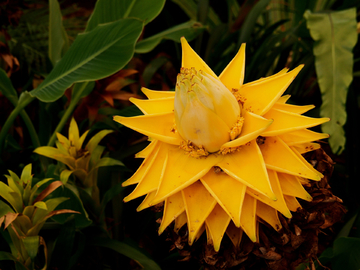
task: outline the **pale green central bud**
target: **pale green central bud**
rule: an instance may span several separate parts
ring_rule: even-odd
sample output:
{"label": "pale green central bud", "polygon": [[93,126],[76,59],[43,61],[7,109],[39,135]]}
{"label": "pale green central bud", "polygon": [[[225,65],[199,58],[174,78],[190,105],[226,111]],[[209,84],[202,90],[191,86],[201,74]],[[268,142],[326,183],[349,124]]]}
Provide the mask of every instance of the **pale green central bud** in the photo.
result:
{"label": "pale green central bud", "polygon": [[199,147],[203,146],[208,152],[217,152],[224,143],[230,141],[230,131],[236,125],[241,113],[239,105],[233,94],[216,78],[200,70],[182,68],[177,78],[175,100],[175,118],[177,130],[182,138],[190,141]]}

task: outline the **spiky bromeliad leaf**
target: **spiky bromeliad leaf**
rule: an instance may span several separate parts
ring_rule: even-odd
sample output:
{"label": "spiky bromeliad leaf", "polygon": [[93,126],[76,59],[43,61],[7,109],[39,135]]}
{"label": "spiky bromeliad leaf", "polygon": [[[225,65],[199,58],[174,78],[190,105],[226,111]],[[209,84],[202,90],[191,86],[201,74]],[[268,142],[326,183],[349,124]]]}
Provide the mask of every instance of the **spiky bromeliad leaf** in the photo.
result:
{"label": "spiky bromeliad leaf", "polygon": [[119,19],[132,17],[137,18],[144,21],[145,25],[151,21],[160,13],[164,6],[165,0],[150,1],[146,0],[133,0],[129,1],[109,0],[99,0],[96,4],[94,11],[88,22],[87,26],[86,31],[89,31],[93,29],[99,24],[115,21]]}
{"label": "spiky bromeliad leaf", "polygon": [[330,117],[332,121],[322,125],[322,131],[330,134],[329,143],[334,153],[341,152],[344,148],[346,139],[344,133],[343,127],[347,118],[345,105],[348,88],[353,78],[353,55],[352,51],[357,41],[356,20],[356,8],[336,12],[320,13],[312,13],[309,11],[305,12],[305,16],[310,33],[315,42],[313,50],[315,57],[315,64],[318,81],[322,95],[322,105],[320,111],[320,115]]}
{"label": "spiky bromeliad leaf", "polygon": [[37,88],[30,92],[32,96],[37,98],[45,102],[51,102],[61,97],[66,89],[76,82],[101,79],[114,73],[121,69],[133,56],[135,44],[143,28],[143,23],[138,20],[129,18],[120,20],[110,23],[100,25],[91,31],[78,36],[68,51],[42,83]]}

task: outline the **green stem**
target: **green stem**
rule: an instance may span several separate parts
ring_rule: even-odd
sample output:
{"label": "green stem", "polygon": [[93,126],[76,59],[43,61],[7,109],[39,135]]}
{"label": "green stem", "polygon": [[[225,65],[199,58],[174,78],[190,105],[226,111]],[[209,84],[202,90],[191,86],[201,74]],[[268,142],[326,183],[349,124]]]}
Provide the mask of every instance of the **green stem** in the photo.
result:
{"label": "green stem", "polygon": [[56,138],[56,133],[60,133],[63,128],[68,120],[69,118],[72,114],[77,104],[81,98],[82,96],[82,94],[86,87],[89,82],[83,82],[79,90],[73,95],[70,103],[68,107],[62,117],[60,121],[52,135],[48,143],[48,146],[53,146],[55,142]]}
{"label": "green stem", "polygon": [[24,92],[24,98],[21,98],[18,103],[17,105],[6,120],[0,132],[0,153],[2,153],[3,148],[6,136],[7,136],[9,130],[13,124],[14,120],[15,120],[19,113],[21,113],[24,108],[36,98],[32,97],[28,94],[25,94]]}
{"label": "green stem", "polygon": [[40,143],[37,133],[30,118],[26,112],[27,111],[21,111],[20,114],[28,130],[32,143],[34,148],[36,148],[41,146]]}

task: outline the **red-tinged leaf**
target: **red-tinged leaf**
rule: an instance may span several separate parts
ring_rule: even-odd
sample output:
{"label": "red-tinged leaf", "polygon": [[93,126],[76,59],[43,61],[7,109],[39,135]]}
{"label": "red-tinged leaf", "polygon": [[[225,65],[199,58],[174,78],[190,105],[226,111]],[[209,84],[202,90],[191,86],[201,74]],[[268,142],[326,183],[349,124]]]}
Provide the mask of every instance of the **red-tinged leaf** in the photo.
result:
{"label": "red-tinged leaf", "polygon": [[5,221],[4,223],[5,227],[4,227],[5,229],[16,219],[19,214],[20,213],[12,213],[10,212],[6,214],[5,217]]}
{"label": "red-tinged leaf", "polygon": [[80,212],[72,210],[64,209],[60,209],[62,210],[55,210],[50,212],[49,214],[44,217],[43,221],[45,221],[49,218],[56,215],[70,213],[77,214],[81,214]]}
{"label": "red-tinged leaf", "polygon": [[60,181],[57,181],[53,182],[47,187],[37,196],[33,202],[33,204],[34,204],[39,201],[41,201],[56,189],[60,186],[62,186],[62,182]]}

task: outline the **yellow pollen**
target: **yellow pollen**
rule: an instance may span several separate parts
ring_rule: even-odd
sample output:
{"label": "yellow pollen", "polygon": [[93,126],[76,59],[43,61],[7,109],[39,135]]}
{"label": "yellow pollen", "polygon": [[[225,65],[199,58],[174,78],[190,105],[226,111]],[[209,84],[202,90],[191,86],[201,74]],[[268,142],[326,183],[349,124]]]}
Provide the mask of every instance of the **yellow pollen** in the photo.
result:
{"label": "yellow pollen", "polygon": [[218,153],[224,155],[229,154],[240,151],[242,147],[243,146],[238,146],[236,147],[225,147],[220,149]]}
{"label": "yellow pollen", "polygon": [[243,105],[247,99],[239,93],[239,89],[233,88],[232,88],[231,92],[235,97],[240,104]]}
{"label": "yellow pollen", "polygon": [[190,157],[199,158],[206,157],[210,154],[209,153],[203,146],[197,146],[190,141],[188,140],[186,141],[182,141],[179,147],[185,151],[187,155],[192,156]]}
{"label": "yellow pollen", "polygon": [[243,126],[244,120],[244,118],[240,116],[238,116],[237,122],[235,124],[232,128],[230,132],[230,139],[232,140],[236,139],[241,132]]}

